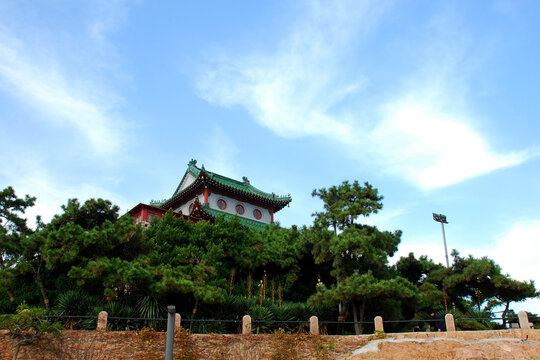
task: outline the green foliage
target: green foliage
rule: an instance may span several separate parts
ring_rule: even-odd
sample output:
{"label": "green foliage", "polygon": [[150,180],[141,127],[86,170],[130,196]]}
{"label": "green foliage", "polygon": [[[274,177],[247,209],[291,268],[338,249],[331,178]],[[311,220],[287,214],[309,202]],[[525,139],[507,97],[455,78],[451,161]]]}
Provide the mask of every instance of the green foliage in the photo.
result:
{"label": "green foliage", "polygon": [[161,304],[155,297],[149,296],[143,296],[138,299],[136,305],[137,316],[144,318],[162,318],[166,317],[165,305]]}
{"label": "green foliage", "polygon": [[[49,224],[39,223],[34,232],[29,229],[23,216],[26,208],[33,205],[35,198],[18,199],[12,187],[0,191],[0,312],[15,312],[14,298],[36,304],[42,301],[53,304],[52,313],[67,315],[94,315],[104,309],[111,316],[161,318],[165,317],[165,304],[174,304],[187,322],[186,313],[195,318],[240,320],[243,315],[250,314],[254,321],[307,321],[312,314],[326,320],[353,318],[357,334],[364,330],[360,323],[379,314],[386,319],[420,319],[426,314],[454,306],[461,317],[472,317],[472,309],[489,317],[494,306],[505,305],[504,319],[511,313],[510,303],[539,295],[533,282],[519,282],[502,273],[500,268],[492,259],[454,256],[454,263],[449,269],[423,256],[416,258],[412,252],[391,267],[387,260],[396,253],[401,239],[401,231],[383,231],[374,226],[362,225],[358,220],[382,209],[382,198],[371,184],[345,181],[341,185],[314,190],[312,195],[323,199],[323,211],[315,213],[314,226],[282,228],[275,223],[258,230],[243,227],[237,217],[218,217],[214,224],[203,220],[195,224],[175,216],[171,210],[147,229],[134,225],[130,215],[119,216],[117,206],[104,199],[91,199],[82,203],[71,198]],[[122,321],[110,321],[110,328],[118,329],[162,326],[162,322]],[[268,332],[280,327],[288,331],[300,330],[304,325],[255,322],[255,331]],[[199,331],[230,332],[225,324],[190,322]],[[489,321],[468,321],[461,326],[472,328],[489,328],[495,326]],[[65,321],[65,327],[85,327],[84,321]],[[407,325],[388,325],[394,331]],[[343,305],[338,315],[337,304]]]}
{"label": "green foliage", "polygon": [[26,194],[24,199],[17,197],[13,188],[10,186],[0,192],[0,290],[4,291],[8,294],[10,302],[14,302],[13,288],[13,281],[16,275],[14,267],[19,261],[22,255],[22,251],[20,242],[21,238],[33,232],[28,227],[26,223],[26,219],[22,216],[28,207],[32,207],[37,199]]}
{"label": "green foliage", "polygon": [[5,315],[0,315],[0,329],[6,329],[12,341],[14,348],[14,354],[13,359],[16,359],[21,346],[25,346],[31,344],[42,337],[45,333],[51,333],[54,335],[58,335],[61,327],[58,323],[52,323],[44,319],[45,309],[41,308],[32,308],[23,303],[17,307],[17,314]]}
{"label": "green foliage", "polygon": [[113,224],[118,218],[119,207],[111,203],[110,201],[101,199],[88,199],[82,206],[77,199],[69,199],[67,205],[62,205],[63,214],[55,216],[52,221],[51,224],[56,230],[68,224],[78,225],[85,230],[91,230],[96,227],[100,227],[107,221]]}
{"label": "green foliage", "polygon": [[[31,232],[26,223],[26,219],[21,216],[28,207],[32,207],[35,203],[36,198],[28,195],[23,199],[17,197],[13,188],[10,186],[0,192],[0,236],[22,234]],[[16,248],[16,245],[12,243],[5,243],[6,246],[10,245]]]}
{"label": "green foliage", "polygon": [[64,318],[62,316],[60,320],[65,328],[70,329],[95,329],[95,319],[72,318],[72,316],[90,315],[94,313],[94,308],[101,308],[103,303],[95,296],[90,295],[80,289],[71,289],[59,294],[56,298],[54,306],[51,310],[51,315],[68,316]]}
{"label": "green foliage", "polygon": [[97,302],[95,298],[82,291],[79,289],[74,289],[63,293],[59,295],[56,299],[56,304],[53,309],[54,313],[58,315],[71,315],[73,316],[83,314],[89,314],[93,307],[97,305]]}
{"label": "green foliage", "polygon": [[328,188],[315,189],[312,193],[312,197],[319,197],[324,203],[324,212],[317,212],[312,215],[315,216],[315,224],[327,228],[331,225],[336,231],[336,228],[343,229],[352,225],[358,216],[368,216],[373,213],[377,213],[382,207],[382,202],[383,197],[378,195],[378,190],[374,188],[366,181],[362,187],[357,180],[351,184],[345,180],[341,185]]}

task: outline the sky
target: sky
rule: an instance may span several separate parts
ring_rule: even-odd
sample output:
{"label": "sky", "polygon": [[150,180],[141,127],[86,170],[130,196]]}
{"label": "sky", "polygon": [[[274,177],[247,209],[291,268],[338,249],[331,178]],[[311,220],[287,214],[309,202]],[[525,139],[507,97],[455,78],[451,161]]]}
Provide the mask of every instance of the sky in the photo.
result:
{"label": "sky", "polygon": [[[312,213],[322,210],[322,201],[311,196],[311,190],[338,185],[345,180],[371,183],[384,196],[382,212],[359,221],[382,229],[404,231],[396,259],[411,252],[445,263],[441,226],[432,220],[432,212],[445,214],[449,222],[445,229],[449,252],[454,248],[462,255],[489,256],[515,279],[540,281],[540,188],[537,181],[540,175],[540,46],[540,4],[536,1],[282,1],[188,2],[166,1],[43,1],[7,0],[0,2],[0,187],[13,186],[20,197],[27,193],[38,198],[35,206],[26,213],[31,220],[38,214],[48,221],[70,199],[107,198],[126,212],[139,203],[171,197],[192,158],[211,171],[237,179],[247,176],[253,186],[268,192],[291,195],[294,201],[274,217],[284,226],[313,224]],[[540,313],[540,298],[512,305],[513,309]]]}

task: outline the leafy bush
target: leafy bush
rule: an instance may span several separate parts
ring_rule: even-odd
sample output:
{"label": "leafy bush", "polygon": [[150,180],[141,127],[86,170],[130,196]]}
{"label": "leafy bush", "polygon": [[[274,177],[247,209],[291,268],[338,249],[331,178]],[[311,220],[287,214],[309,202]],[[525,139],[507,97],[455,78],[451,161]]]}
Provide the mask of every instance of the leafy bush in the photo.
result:
{"label": "leafy bush", "polygon": [[45,319],[45,314],[46,310],[42,308],[30,308],[24,303],[23,303],[17,307],[17,314],[4,315],[0,316],[0,328],[9,330],[8,331],[14,347],[14,354],[13,359],[16,359],[21,346],[26,346],[41,338],[46,333],[51,333],[54,335],[59,335],[59,331],[62,326],[58,323],[51,323]]}

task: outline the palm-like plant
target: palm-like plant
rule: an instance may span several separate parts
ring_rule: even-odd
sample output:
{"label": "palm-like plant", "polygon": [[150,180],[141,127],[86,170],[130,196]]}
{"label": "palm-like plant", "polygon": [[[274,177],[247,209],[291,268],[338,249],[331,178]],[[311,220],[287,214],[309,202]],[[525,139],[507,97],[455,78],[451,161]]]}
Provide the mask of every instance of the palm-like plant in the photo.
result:
{"label": "palm-like plant", "polygon": [[158,319],[162,319],[166,317],[165,305],[161,304],[155,297],[147,295],[139,298],[136,303],[135,307],[137,316],[142,318],[149,319],[145,321],[146,326],[154,328],[156,327]]}
{"label": "palm-like plant", "polygon": [[[100,301],[95,297],[91,296],[79,289],[72,289],[60,294],[56,299],[56,304],[52,310],[52,314],[63,316],[86,316],[92,314],[93,307],[99,305]],[[83,318],[68,318],[64,322],[64,327],[71,329],[78,326],[88,327],[89,324],[95,324],[95,320],[83,320]]]}

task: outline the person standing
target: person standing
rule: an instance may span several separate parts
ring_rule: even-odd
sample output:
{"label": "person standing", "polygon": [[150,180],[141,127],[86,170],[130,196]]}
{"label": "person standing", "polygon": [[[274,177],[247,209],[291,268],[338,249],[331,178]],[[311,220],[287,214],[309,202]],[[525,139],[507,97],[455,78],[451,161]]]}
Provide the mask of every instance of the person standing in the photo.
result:
{"label": "person standing", "polygon": [[434,321],[435,320],[432,324],[433,324],[433,328],[437,331],[441,332],[442,331],[446,331],[445,323],[441,316],[437,313],[433,312],[431,313],[431,317]]}

